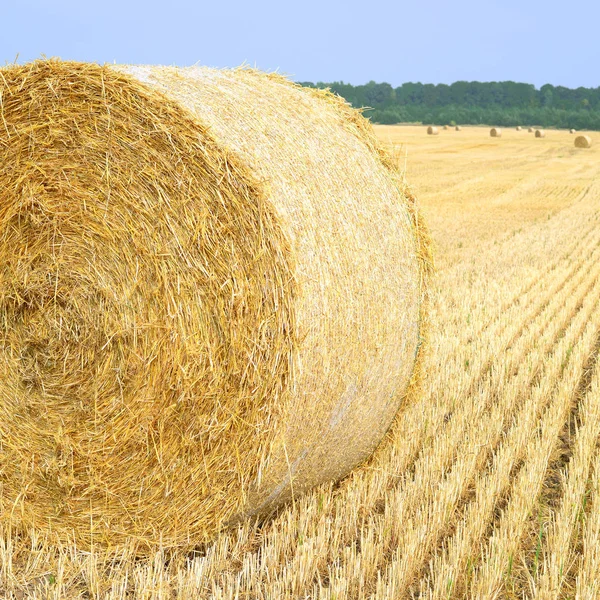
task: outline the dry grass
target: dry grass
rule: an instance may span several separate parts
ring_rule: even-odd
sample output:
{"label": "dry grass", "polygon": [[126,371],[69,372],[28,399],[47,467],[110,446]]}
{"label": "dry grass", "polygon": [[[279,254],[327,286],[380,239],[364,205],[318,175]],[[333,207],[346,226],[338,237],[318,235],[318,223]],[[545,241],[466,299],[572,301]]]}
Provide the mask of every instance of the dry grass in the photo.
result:
{"label": "dry grass", "polygon": [[592,144],[592,138],[588,135],[580,135],[575,138],[575,142],[574,143],[575,147],[580,148],[590,148]]}
{"label": "dry grass", "polygon": [[427,242],[412,198],[363,117],[331,94],[304,89],[281,77],[247,69],[117,67],[44,61],[0,70],[0,182],[0,473],[0,522],[33,529],[79,547],[108,546],[133,538],[149,546],[190,548],[237,520],[270,512],[305,489],[340,478],[371,455],[388,430],[413,378],[423,335]]}
{"label": "dry grass", "polygon": [[600,454],[597,442],[600,431],[600,362],[597,358],[600,341],[600,150],[578,153],[567,131],[556,131],[542,146],[512,130],[504,132],[501,146],[490,139],[486,128],[464,128],[460,137],[424,137],[422,127],[377,127],[381,140],[408,151],[407,173],[430,224],[437,249],[438,274],[431,308],[431,348],[425,362],[426,376],[422,396],[406,407],[375,457],[337,486],[326,485],[298,499],[261,525],[247,523],[186,555],[158,551],[148,560],[134,560],[133,547],[108,552],[83,552],[72,546],[53,547],[41,538],[4,530],[0,550],[2,592],[37,598],[251,598],[394,599],[411,598],[567,598],[596,599],[600,591]]}

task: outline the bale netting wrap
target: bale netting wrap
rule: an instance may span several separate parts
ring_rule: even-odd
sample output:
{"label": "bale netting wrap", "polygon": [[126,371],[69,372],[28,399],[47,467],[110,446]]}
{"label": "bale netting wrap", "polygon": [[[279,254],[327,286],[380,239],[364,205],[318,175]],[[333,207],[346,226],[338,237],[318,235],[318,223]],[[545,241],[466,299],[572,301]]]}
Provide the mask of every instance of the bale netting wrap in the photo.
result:
{"label": "bale netting wrap", "polygon": [[575,138],[574,144],[576,148],[590,148],[592,144],[592,140],[590,136],[586,135],[580,135]]}
{"label": "bale netting wrap", "polygon": [[414,376],[422,334],[423,305],[429,261],[427,239],[412,199],[376,142],[366,121],[333,95],[302,89],[281,77],[244,69],[224,71],[201,68],[121,67],[42,61],[1,68],[0,199],[0,426],[2,482],[0,500],[3,520],[79,544],[118,543],[132,537],[145,544],[186,545],[211,538],[220,528],[250,515],[265,514],[286,500],[323,481],[340,478],[371,454],[389,427]]}

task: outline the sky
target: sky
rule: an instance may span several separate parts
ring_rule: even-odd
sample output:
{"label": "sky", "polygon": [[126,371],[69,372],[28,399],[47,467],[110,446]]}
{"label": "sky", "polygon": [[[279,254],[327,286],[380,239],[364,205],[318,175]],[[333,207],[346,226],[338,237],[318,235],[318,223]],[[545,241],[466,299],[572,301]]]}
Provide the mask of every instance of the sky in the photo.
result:
{"label": "sky", "polygon": [[354,1],[302,0],[294,2],[219,0],[208,2],[188,0],[98,0],[1,0],[0,63],[29,61],[43,56],[82,61],[178,65],[200,64],[217,67],[231,67],[246,63],[268,71],[278,70],[298,81],[343,81],[358,85],[372,80],[397,86],[405,82],[450,83],[459,80],[497,81],[510,80],[540,85],[548,83],[570,87],[600,87],[600,45],[597,41],[597,25],[600,20],[600,0],[577,0],[570,2],[551,0],[470,0]]}

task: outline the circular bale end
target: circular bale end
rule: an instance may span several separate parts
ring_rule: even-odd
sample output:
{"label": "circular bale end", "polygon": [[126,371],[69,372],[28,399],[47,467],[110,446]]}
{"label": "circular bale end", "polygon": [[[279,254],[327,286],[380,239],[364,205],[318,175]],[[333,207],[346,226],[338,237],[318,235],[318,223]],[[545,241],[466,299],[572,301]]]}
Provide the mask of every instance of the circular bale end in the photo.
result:
{"label": "circular bale end", "polygon": [[493,137],[501,137],[502,133],[502,130],[499,128],[492,128],[490,131],[490,136]]}
{"label": "circular bale end", "polygon": [[592,140],[590,136],[586,135],[581,135],[576,137],[574,143],[575,147],[580,148],[590,148],[592,145]]}
{"label": "circular bale end", "polygon": [[438,135],[439,133],[438,127],[430,126],[427,129],[427,134],[430,135]]}
{"label": "circular bale end", "polygon": [[250,515],[265,514],[291,497],[324,481],[338,479],[367,458],[386,434],[413,376],[425,319],[423,303],[429,266],[427,237],[411,197],[363,118],[331,94],[302,89],[279,76],[246,69],[220,71],[204,68],[129,67],[41,61],[0,68],[3,126],[10,133],[0,146],[0,373],[2,495],[0,508],[10,524],[86,548],[93,544],[113,545],[133,538],[148,545],[183,546],[211,539],[221,528]]}

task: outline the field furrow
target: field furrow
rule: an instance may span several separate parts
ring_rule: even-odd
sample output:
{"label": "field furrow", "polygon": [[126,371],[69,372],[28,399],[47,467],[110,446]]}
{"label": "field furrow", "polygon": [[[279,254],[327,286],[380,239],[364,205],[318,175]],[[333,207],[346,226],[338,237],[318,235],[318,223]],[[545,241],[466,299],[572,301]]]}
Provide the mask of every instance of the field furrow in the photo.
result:
{"label": "field furrow", "polygon": [[583,536],[582,552],[579,558],[580,567],[576,579],[576,600],[595,600],[600,597],[600,452],[596,441],[596,455],[594,460],[592,480],[589,489],[591,500],[591,508],[585,521]]}
{"label": "field furrow", "polygon": [[[571,302],[570,310],[564,313],[570,316],[577,315],[565,333],[559,323],[554,324],[559,328],[549,333],[545,346],[541,341],[540,348],[533,352],[529,358],[525,359],[511,381],[507,383],[503,396],[494,406],[492,410],[472,414],[472,426],[462,434],[466,440],[465,447],[471,451],[463,453],[453,468],[450,475],[438,490],[436,499],[432,500],[421,520],[429,538],[429,544],[420,542],[402,553],[396,551],[398,564],[403,563],[405,586],[423,565],[416,565],[415,573],[407,571],[406,556],[411,556],[413,562],[417,562],[414,557],[419,555],[421,564],[426,561],[431,550],[439,544],[441,535],[449,526],[462,497],[476,473],[490,462],[497,445],[502,440],[502,449],[506,446],[506,439],[528,433],[525,423],[529,420],[533,422],[543,406],[543,402],[556,377],[556,367],[545,372],[548,364],[555,366],[557,354],[562,360],[581,332],[592,309],[589,305],[576,310],[580,299],[576,297]],[[525,391],[529,389],[535,378],[539,379],[537,397],[526,402],[521,408],[520,413],[514,414]],[[596,267],[584,288],[583,295],[595,290],[593,284],[600,273]],[[586,297],[587,304],[599,301],[600,289]],[[432,515],[445,515],[437,527],[432,524]],[[550,354],[555,363],[546,354],[559,340],[558,348]],[[489,389],[483,391],[482,406],[491,393]],[[504,433],[505,422],[512,423],[514,417],[514,423],[508,433]],[[517,451],[508,464],[514,465],[520,456]],[[392,569],[389,575],[397,581],[399,573]],[[497,482],[497,475],[490,475],[493,482]],[[523,451],[522,444],[513,448]],[[392,562],[391,569],[396,566]]]}
{"label": "field furrow", "polygon": [[[521,461],[523,445],[506,448],[507,441],[494,457],[492,470],[488,473],[479,474],[475,486],[476,501],[469,508],[466,516],[457,528],[456,534],[445,544],[444,551],[433,560],[430,566],[430,577],[421,584],[421,589],[431,597],[448,597],[448,585],[459,589],[465,578],[467,578],[474,565],[474,550],[485,532],[490,528],[493,516],[506,502],[511,480],[522,466]],[[527,404],[525,410],[534,410],[531,405]],[[514,437],[517,433],[513,430],[509,433]],[[530,416],[526,414],[515,418],[524,417]],[[528,421],[519,421],[524,424]]]}
{"label": "field furrow", "polygon": [[532,581],[534,597],[542,599],[560,598],[564,592],[572,594],[573,590],[568,587],[573,581],[572,575],[577,562],[576,549],[578,542],[578,532],[586,516],[585,507],[587,501],[588,483],[598,440],[600,436],[600,364],[597,359],[599,349],[598,341],[590,359],[589,372],[592,378],[583,391],[583,397],[578,404],[575,440],[571,441],[572,455],[561,476],[560,487],[561,491],[560,506],[552,515],[543,546],[541,575]]}
{"label": "field furrow", "polygon": [[[446,426],[435,438],[433,446],[422,454],[422,459],[417,462],[411,480],[398,486],[395,493],[403,504],[402,511],[405,519],[409,519],[415,506],[425,504],[445,472],[450,469],[452,460],[458,455],[463,456],[473,444],[473,440],[465,436],[468,424],[481,418],[489,418],[498,429],[497,437],[502,430],[504,407],[499,407],[490,415],[485,414],[490,408],[485,404],[497,400],[500,385],[505,375],[504,371],[490,371],[484,384],[480,382],[479,387],[483,386],[479,393],[469,393],[466,397],[457,399],[456,415],[452,418],[446,417]],[[597,241],[595,251],[590,254],[587,261],[579,264],[575,274],[571,273],[563,295],[552,295],[553,301],[521,334],[522,341],[519,345],[520,350],[514,349],[511,355],[514,359],[508,366],[507,371],[514,370],[527,354],[526,348],[532,348],[532,341],[539,337],[543,337],[548,348],[552,346],[558,333],[548,326],[552,323],[556,326],[561,325],[561,320],[555,320],[557,311],[564,306],[564,297],[569,298],[574,307],[580,293],[589,292],[598,274],[598,263],[599,253]],[[491,446],[491,442],[488,438],[487,446],[476,453],[470,453],[476,462],[484,460],[486,452]],[[528,384],[537,372],[530,366],[525,374]],[[394,522],[397,516],[387,515],[383,522]],[[376,527],[374,522],[368,522],[366,527],[370,530]],[[477,464],[473,464],[469,472],[474,472]],[[385,504],[393,504],[389,496]]]}
{"label": "field furrow", "polygon": [[[477,547],[486,531],[492,527],[493,520],[499,509],[499,505],[506,504],[511,482],[525,465],[522,458],[543,405],[556,382],[555,378],[564,368],[572,353],[573,336],[567,331],[556,350],[547,359],[553,366],[544,377],[540,379],[519,414],[515,415],[513,427],[505,436],[500,448],[493,458],[493,464],[488,473],[479,473],[475,487],[476,500],[469,508],[466,516],[457,528],[455,536],[447,542],[445,548],[430,564],[430,575],[420,588],[433,598],[447,597],[450,587],[458,594],[475,567]],[[582,307],[578,319],[572,323],[576,332],[588,322],[589,312]],[[591,294],[587,301],[597,301],[597,296]]]}
{"label": "field furrow", "polygon": [[[552,402],[533,435],[525,436],[526,448],[526,458],[512,487],[510,499],[500,518],[488,543],[480,555],[481,564],[477,565],[470,583],[470,598],[497,598],[505,585],[510,586],[510,565],[519,550],[526,522],[534,510],[543,485],[549,461],[565,419],[568,415],[587,359],[595,345],[600,325],[600,311],[595,311],[588,324],[582,337],[573,348],[567,364],[560,364],[560,369],[565,371],[557,384]],[[560,357],[553,362],[555,366],[559,366]]]}

